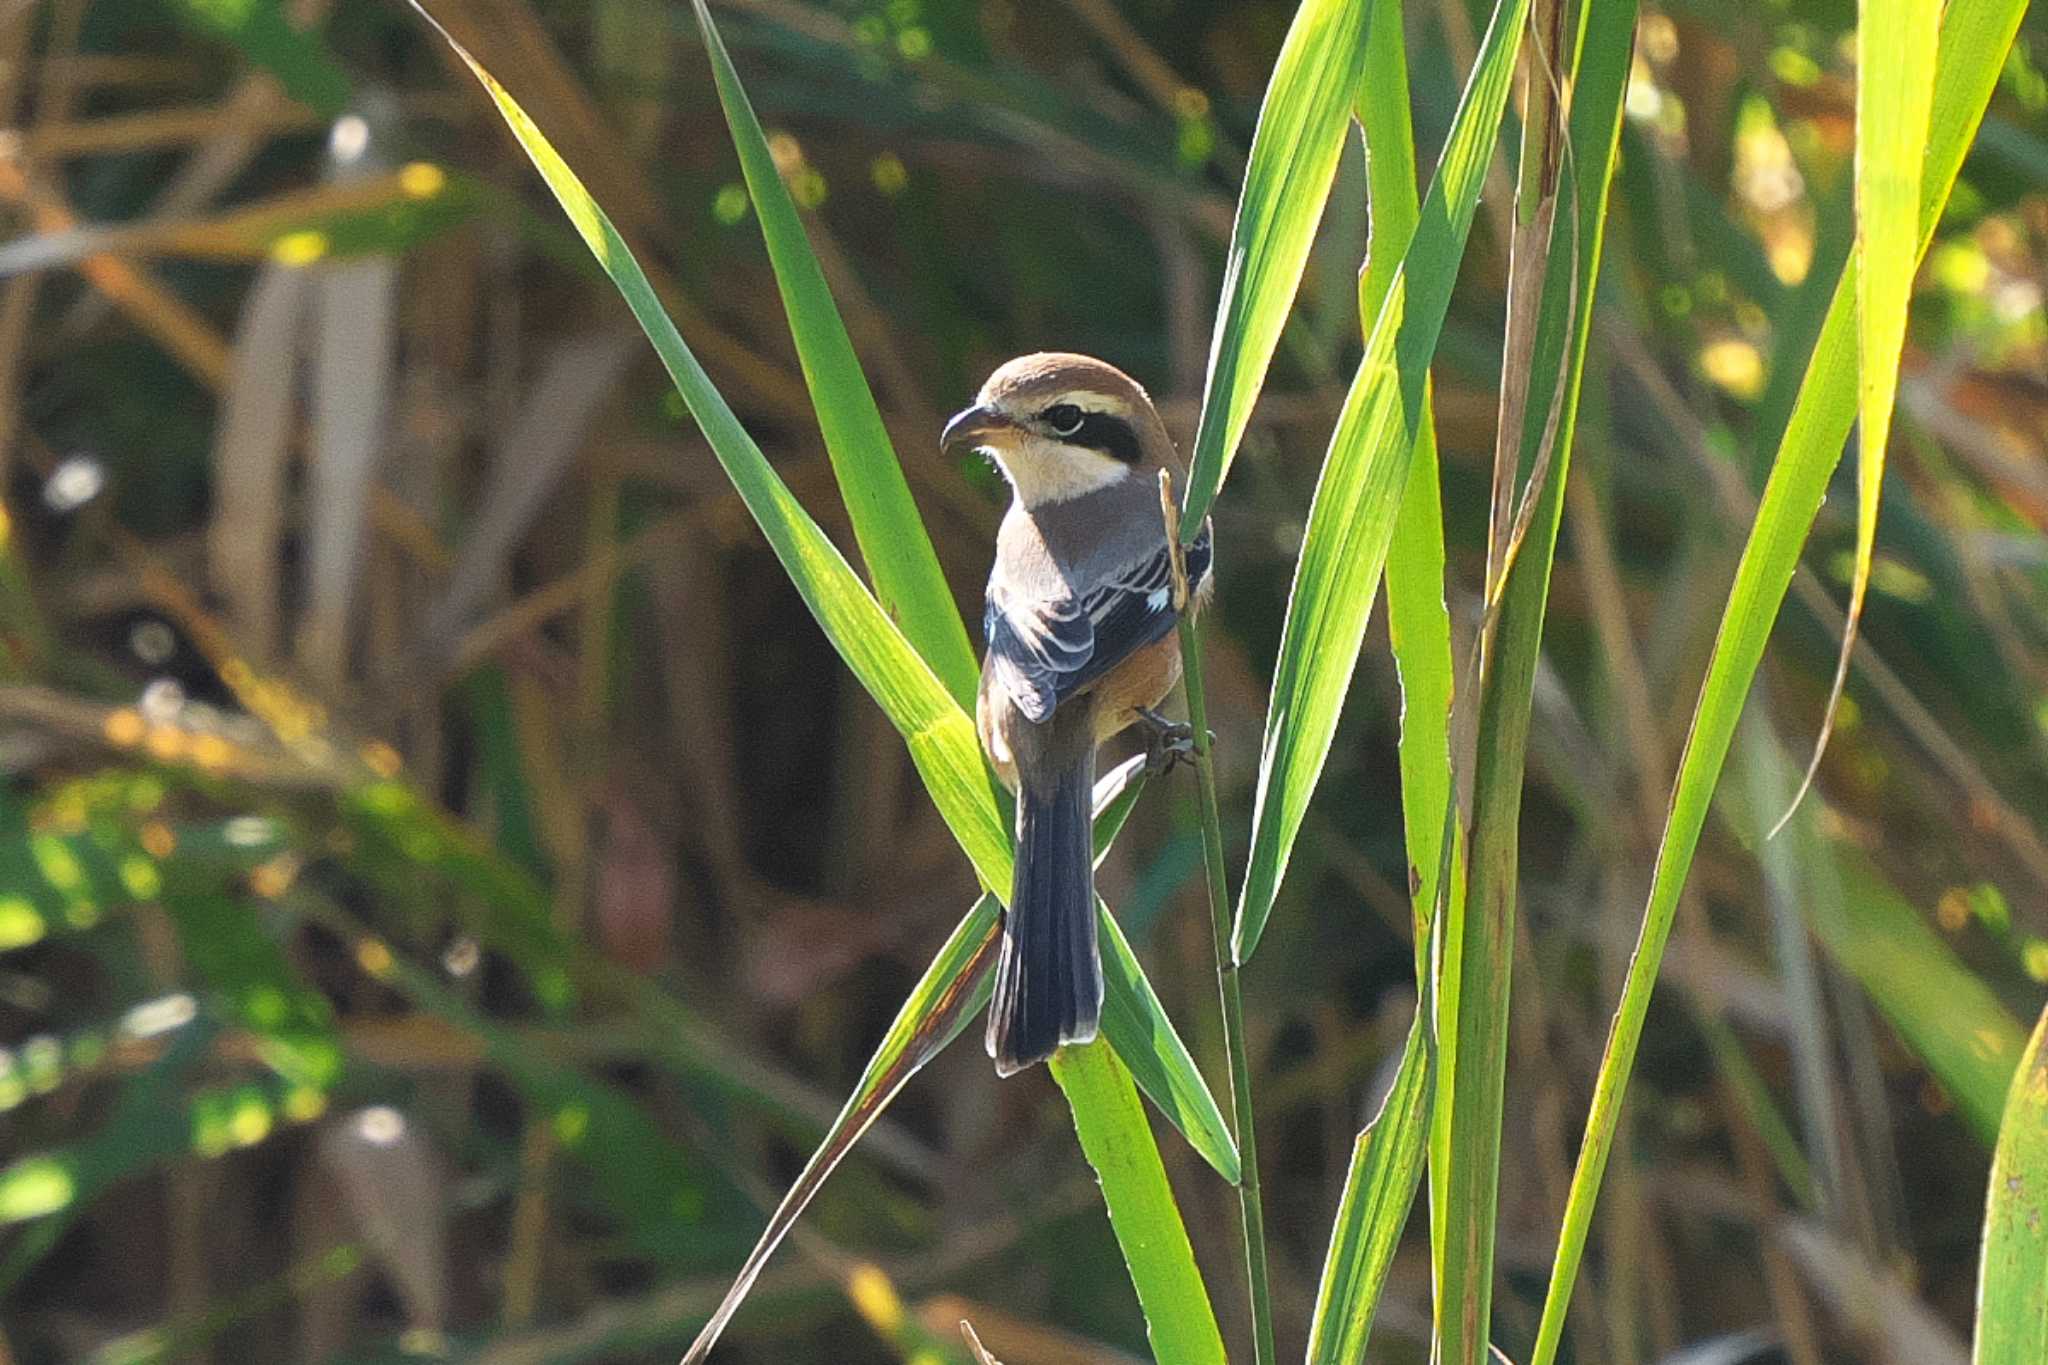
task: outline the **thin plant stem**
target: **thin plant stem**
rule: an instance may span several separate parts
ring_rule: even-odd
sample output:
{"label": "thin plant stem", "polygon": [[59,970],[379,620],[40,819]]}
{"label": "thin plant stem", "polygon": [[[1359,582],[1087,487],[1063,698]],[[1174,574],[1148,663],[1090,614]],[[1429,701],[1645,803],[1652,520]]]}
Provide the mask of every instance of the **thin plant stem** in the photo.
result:
{"label": "thin plant stem", "polygon": [[1276,1359],[1260,1180],[1245,1041],[1239,965],[1232,952],[1225,863],[1202,670],[1200,631],[1191,614],[1183,615],[1179,627],[1185,689],[1198,779],[1204,854],[1224,1033],[1232,1091],[1231,1118],[1241,1166],[1239,1195],[1256,1365],[1273,1365]]}

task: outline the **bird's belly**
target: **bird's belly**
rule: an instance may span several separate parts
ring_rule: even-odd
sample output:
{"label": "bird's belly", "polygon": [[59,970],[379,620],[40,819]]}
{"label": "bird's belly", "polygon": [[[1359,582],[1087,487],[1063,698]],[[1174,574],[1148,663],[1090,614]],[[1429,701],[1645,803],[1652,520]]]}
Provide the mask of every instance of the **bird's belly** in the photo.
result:
{"label": "bird's belly", "polygon": [[1138,710],[1156,708],[1181,679],[1181,660],[1178,633],[1169,633],[1158,641],[1138,651],[1096,685],[1095,729],[1096,743],[1101,744],[1136,722]]}

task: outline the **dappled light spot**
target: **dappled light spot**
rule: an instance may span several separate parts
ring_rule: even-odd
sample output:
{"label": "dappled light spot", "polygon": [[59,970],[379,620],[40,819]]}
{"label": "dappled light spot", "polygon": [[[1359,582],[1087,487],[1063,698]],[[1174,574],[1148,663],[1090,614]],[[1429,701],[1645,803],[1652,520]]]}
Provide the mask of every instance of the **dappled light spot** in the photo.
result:
{"label": "dappled light spot", "polygon": [[237,816],[227,821],[223,830],[223,838],[230,846],[244,849],[258,847],[274,841],[278,836],[278,829],[274,821],[262,816]]}
{"label": "dappled light spot", "polygon": [[383,979],[391,972],[395,964],[392,952],[382,941],[374,938],[363,938],[356,945],[356,959],[359,966],[366,974],[376,979]]}
{"label": "dappled light spot", "polygon": [[274,1127],[274,1117],[268,1101],[261,1091],[251,1087],[244,1087],[236,1092],[227,1120],[227,1130],[230,1140],[238,1147],[255,1146],[269,1136]]}
{"label": "dappled light spot", "polygon": [[228,1114],[225,1098],[217,1094],[199,1097],[192,1110],[191,1148],[199,1156],[210,1159],[223,1155],[233,1147],[233,1140],[228,1128]]}
{"label": "dappled light spot", "polygon": [[47,1094],[55,1090],[61,1082],[63,1073],[63,1047],[53,1035],[41,1034],[26,1040],[19,1049],[19,1067],[25,1083],[30,1092],[37,1095]]}
{"label": "dappled light spot", "polygon": [[909,177],[907,169],[901,159],[892,152],[884,152],[874,158],[870,166],[871,179],[877,190],[883,194],[892,197],[900,193],[907,187]]}
{"label": "dappled light spot", "polygon": [[185,757],[188,747],[188,736],[176,726],[164,724],[150,726],[143,747],[151,757],[161,762],[174,763]]}
{"label": "dappled light spot", "polygon": [[574,991],[566,972],[555,966],[548,966],[536,971],[534,978],[534,988],[542,1003],[551,1009],[562,1009],[573,1003]]}
{"label": "dappled light spot", "polygon": [[145,851],[153,857],[160,859],[168,858],[175,852],[177,845],[176,836],[165,822],[152,820],[144,824],[139,833],[139,841]]}
{"label": "dappled light spot", "polygon": [[59,463],[46,481],[43,492],[44,504],[59,515],[75,511],[99,495],[104,490],[106,478],[104,468],[98,460],[90,456],[75,455]]}
{"label": "dappled light spot", "polygon": [[469,976],[479,965],[481,957],[481,947],[475,938],[466,935],[457,937],[442,954],[442,965],[450,976],[459,979]]}
{"label": "dappled light spot", "polygon": [[893,1336],[902,1329],[905,1313],[901,1299],[887,1275],[875,1264],[863,1262],[852,1269],[846,1280],[846,1293],[855,1308],[877,1333],[885,1338]]}
{"label": "dappled light spot", "polygon": [[565,1147],[573,1147],[579,1144],[588,1133],[590,1122],[590,1113],[588,1107],[580,1103],[569,1103],[557,1110],[553,1119],[553,1127],[557,1140]]}
{"label": "dappled light spot", "polygon": [[31,849],[43,877],[52,887],[61,892],[77,892],[84,888],[84,874],[72,850],[62,839],[42,833],[31,838]]}
{"label": "dappled light spot", "polygon": [[356,1137],[369,1145],[382,1148],[393,1146],[405,1136],[407,1124],[404,1117],[397,1109],[379,1104],[362,1110],[354,1118],[352,1124]]}
{"label": "dappled light spot", "polygon": [[328,1100],[326,1092],[317,1087],[309,1085],[295,1085],[285,1093],[281,1106],[282,1112],[289,1121],[296,1123],[306,1123],[321,1116],[327,1110]]}
{"label": "dappled light spot", "polygon": [[0,897],[0,951],[28,946],[42,940],[47,930],[47,923],[41,912],[28,900],[19,896]]}
{"label": "dappled light spot", "polygon": [[123,887],[138,901],[152,900],[160,893],[162,885],[161,876],[154,862],[148,857],[138,854],[131,854],[120,861],[119,874]]}
{"label": "dappled light spot", "polygon": [[283,234],[270,246],[271,260],[285,267],[305,267],[322,259],[329,252],[330,244],[327,234],[316,230],[306,229]]}
{"label": "dappled light spot", "polygon": [[219,771],[229,766],[234,757],[234,749],[227,741],[216,735],[208,734],[199,734],[192,737],[190,748],[190,758],[195,765],[211,771]]}
{"label": "dappled light spot", "polygon": [[194,996],[184,992],[175,992],[133,1007],[123,1016],[121,1028],[124,1033],[137,1039],[157,1037],[188,1024],[196,1017],[197,1008]]}
{"label": "dappled light spot", "polygon": [[331,126],[328,143],[328,154],[336,164],[346,166],[358,162],[368,149],[370,141],[370,126],[361,115],[350,113],[337,118]]}
{"label": "dappled light spot", "polygon": [[0,1222],[16,1222],[43,1216],[61,1210],[71,1202],[76,1192],[75,1178],[68,1162],[63,1159],[45,1156],[25,1159],[0,1172]]}
{"label": "dappled light spot", "polygon": [[438,166],[428,162],[411,162],[402,167],[398,174],[400,190],[408,197],[414,199],[430,198],[438,194],[445,188],[447,181],[446,173]]}
{"label": "dappled light spot", "polygon": [[290,1011],[289,1001],[283,991],[274,986],[265,984],[253,986],[247,991],[244,1002],[244,1010],[251,1023],[265,1030],[275,1030],[287,1021]]}
{"label": "dappled light spot", "polygon": [[1747,401],[1755,399],[1762,393],[1768,375],[1763,356],[1754,344],[1742,338],[1726,337],[1708,343],[1699,353],[1698,361],[1701,372],[1708,380],[1734,397]]}
{"label": "dappled light spot", "polygon": [[296,853],[285,852],[254,868],[250,874],[249,883],[251,891],[265,899],[274,900],[285,894],[295,881],[302,862]]}

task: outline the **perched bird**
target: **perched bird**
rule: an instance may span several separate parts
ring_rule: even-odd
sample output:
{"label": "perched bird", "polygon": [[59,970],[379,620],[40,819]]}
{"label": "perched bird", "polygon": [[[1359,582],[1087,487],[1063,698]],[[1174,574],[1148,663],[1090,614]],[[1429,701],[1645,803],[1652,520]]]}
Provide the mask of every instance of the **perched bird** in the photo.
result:
{"label": "perched bird", "polygon": [[1159,473],[1170,470],[1176,491],[1185,487],[1186,471],[1146,391],[1113,365],[1074,353],[1041,353],[1013,359],[991,374],[974,404],[948,422],[941,445],[979,448],[992,457],[1013,489],[987,586],[984,625],[987,646],[977,700],[977,729],[996,772],[1016,796],[1016,857],[986,1043],[1002,1076],[1044,1059],[1062,1044],[1096,1036],[1104,989],[1093,908],[1092,803],[1096,747],[1137,722],[1147,725],[1155,757],[1185,748],[1189,732],[1153,712],[1180,679],[1181,660],[1175,628],[1181,608],[1199,608],[1211,589],[1212,530],[1206,521],[1183,556],[1188,600],[1177,603]]}

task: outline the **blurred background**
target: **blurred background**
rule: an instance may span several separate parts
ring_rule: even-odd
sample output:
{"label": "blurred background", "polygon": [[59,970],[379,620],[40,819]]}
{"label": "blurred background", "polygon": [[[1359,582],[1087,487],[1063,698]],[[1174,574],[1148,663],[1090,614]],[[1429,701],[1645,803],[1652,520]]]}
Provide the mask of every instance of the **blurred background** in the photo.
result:
{"label": "blurred background", "polygon": [[[408,7],[369,0],[14,0],[0,32],[0,1361],[668,1361],[689,1341],[975,887],[886,720],[838,665],[631,324],[473,83]],[[1962,1360],[1990,1141],[2048,961],[2048,24],[2029,16],[1918,285],[1864,642],[1807,821],[1766,845],[1820,724],[1854,536],[1846,467],[1777,630],[1679,918],[1567,1339],[1575,1363]],[[1637,922],[1676,755],[1762,478],[1850,239],[1852,85],[1849,0],[1645,7],[1536,705],[1525,822],[1496,1329],[1511,1356],[1531,1335],[1591,1078]],[[1145,381],[1183,441],[1192,430],[1239,173],[1290,3],[1272,0],[733,0],[714,7],[821,254],[962,607],[974,622],[1004,489],[983,463],[942,458],[936,433],[997,362],[1035,348],[1093,351]],[[1041,1069],[999,1085],[972,1031],[917,1078],[827,1187],[728,1334],[724,1361],[966,1361],[954,1324],[967,1316],[1009,1365],[1142,1358],[1144,1326],[1065,1109]],[[631,239],[689,342],[809,510],[851,546],[689,8],[660,0],[434,0],[433,11],[526,106]],[[1247,1000],[1282,1354],[1299,1352],[1344,1165],[1416,1003],[1395,757],[1400,696],[1378,620]],[[1208,667],[1228,833],[1244,839],[1267,682],[1309,494],[1355,358],[1366,167],[1354,141],[1236,475],[1216,511],[1222,588]],[[1224,1074],[1191,779],[1184,772],[1151,787],[1101,882],[1213,1086]],[[1503,169],[1482,204],[1435,372],[1454,614],[1469,641],[1483,564],[1510,183]],[[1414,0],[1406,18],[1421,161],[1433,162],[1486,14],[1464,0]],[[1162,1124],[1161,1144],[1228,1337],[1243,1339],[1234,1195]],[[1419,1234],[1395,1265],[1374,1358],[1425,1358],[1429,1265]]]}

